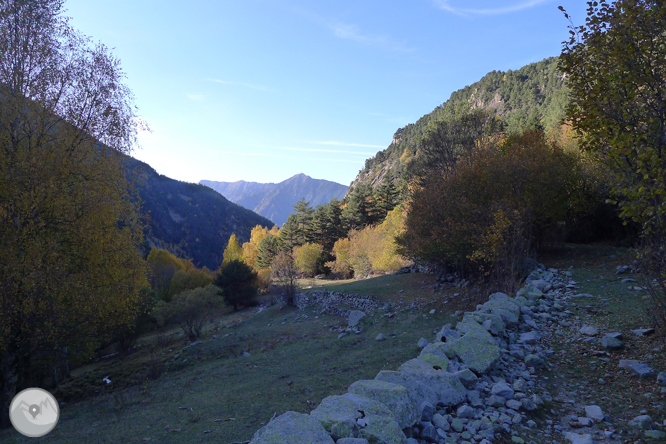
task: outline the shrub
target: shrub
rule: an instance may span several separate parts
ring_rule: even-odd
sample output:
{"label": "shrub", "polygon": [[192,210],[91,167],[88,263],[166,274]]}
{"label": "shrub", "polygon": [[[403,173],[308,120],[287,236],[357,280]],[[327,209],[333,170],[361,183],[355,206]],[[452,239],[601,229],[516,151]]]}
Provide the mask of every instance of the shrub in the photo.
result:
{"label": "shrub", "polygon": [[357,278],[375,272],[385,273],[395,271],[404,266],[408,265],[408,261],[398,253],[395,238],[403,229],[404,214],[402,208],[398,207],[388,213],[384,221],[379,225],[366,227],[362,230],[351,231],[349,238],[339,240],[335,243],[332,253],[336,260],[326,264],[334,271],[349,276],[353,273]]}
{"label": "shrub", "polygon": [[456,167],[441,174],[433,174],[423,180],[421,186],[412,188],[405,225],[406,231],[397,237],[401,252],[408,256],[453,267],[462,272],[482,273],[490,278],[511,275],[518,270],[515,266],[536,247],[547,244],[562,225],[591,210],[601,199],[602,186],[596,163],[578,151],[561,149],[555,142],[547,141],[543,132],[527,130],[524,134],[508,138],[498,145],[489,144],[464,154],[459,160]]}
{"label": "shrub", "polygon": [[295,247],[293,253],[293,259],[299,272],[308,277],[313,277],[319,271],[320,259],[323,253],[323,248],[321,245],[312,243],[307,243],[303,245]]}
{"label": "shrub", "polygon": [[153,313],[161,325],[174,322],[178,324],[191,341],[201,336],[205,325],[224,304],[219,288],[213,285],[209,285],[205,287],[186,291],[174,296],[170,302],[160,301],[155,308]]}

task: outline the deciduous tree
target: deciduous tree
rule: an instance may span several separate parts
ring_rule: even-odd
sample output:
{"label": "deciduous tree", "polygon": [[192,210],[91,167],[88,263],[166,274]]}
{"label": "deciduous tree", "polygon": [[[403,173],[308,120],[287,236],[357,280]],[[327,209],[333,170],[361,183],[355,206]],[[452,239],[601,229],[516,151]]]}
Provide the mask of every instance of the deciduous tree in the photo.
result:
{"label": "deciduous tree", "polygon": [[0,424],[8,427],[8,404],[18,389],[42,384],[43,376],[57,366],[89,358],[94,349],[120,327],[131,325],[137,313],[140,288],[147,285],[145,264],[138,251],[143,229],[127,187],[119,153],[130,153],[136,139],[136,117],[131,93],[123,83],[124,76],[118,62],[102,44],[93,44],[70,27],[63,15],[63,0],[0,1],[0,251]]}

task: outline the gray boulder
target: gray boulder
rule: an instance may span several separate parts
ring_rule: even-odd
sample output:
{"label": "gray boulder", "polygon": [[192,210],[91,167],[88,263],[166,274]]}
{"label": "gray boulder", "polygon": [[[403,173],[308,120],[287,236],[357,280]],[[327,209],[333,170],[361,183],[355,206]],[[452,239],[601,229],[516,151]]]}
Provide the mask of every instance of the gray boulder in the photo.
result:
{"label": "gray boulder", "polygon": [[520,312],[520,307],[514,300],[504,293],[495,293],[489,296],[489,301],[483,304],[483,307],[487,309],[492,313],[501,317],[505,324],[512,325],[518,323]]}
{"label": "gray boulder", "polygon": [[[440,402],[446,405],[456,405],[462,402],[466,399],[466,389],[457,377],[443,370],[439,370],[420,359],[412,359],[401,365],[398,370],[402,377],[419,382],[431,388],[436,394],[438,399],[433,403],[429,400],[425,400],[435,405]],[[392,381],[388,381],[402,385],[400,382]],[[417,402],[417,405],[421,404]]]}
{"label": "gray boulder", "polygon": [[460,333],[452,329],[451,328],[450,324],[444,326],[436,336],[436,341],[441,342],[447,342],[451,340],[457,339],[461,337]]}
{"label": "gray boulder", "polygon": [[597,423],[601,422],[604,418],[604,415],[602,410],[599,406],[593,405],[591,406],[587,406],[585,407],[586,417]]}
{"label": "gray boulder", "polygon": [[650,416],[646,415],[641,415],[628,422],[630,427],[632,427],[644,430],[649,430],[652,428],[653,422]]}
{"label": "gray boulder", "polygon": [[610,350],[619,350],[623,348],[624,346],[623,342],[616,338],[611,336],[605,335],[607,336],[602,337],[601,341],[601,345],[607,349]]}
{"label": "gray boulder", "polygon": [[447,356],[457,356],[469,369],[478,374],[483,374],[490,370],[500,358],[500,350],[491,334],[473,320],[469,319],[459,323],[457,329],[465,331],[463,337],[446,344],[446,352]]}
{"label": "gray boulder", "polygon": [[277,417],[256,432],[249,444],[292,444],[296,442],[306,444],[334,444],[333,440],[318,420],[312,416],[291,411],[289,411]]}
{"label": "gray boulder", "polygon": [[530,354],[525,357],[525,363],[528,367],[541,368],[545,368],[546,366],[545,361],[537,355],[535,354]]}
{"label": "gray boulder", "polygon": [[422,380],[410,374],[396,371],[391,371],[381,370],[374,379],[380,381],[388,382],[400,385],[406,388],[413,402],[417,405],[421,405],[422,402],[426,401],[436,405],[438,401],[438,395],[434,388],[427,383],[427,380]]}
{"label": "gray boulder", "polygon": [[[406,438],[388,407],[382,403],[357,395],[348,393],[341,396],[330,396],[324,399],[316,409],[311,412],[311,416],[319,420],[325,429],[330,433],[337,424],[343,425],[339,430],[344,430],[351,424],[357,424],[361,426],[359,432],[361,438],[365,438],[370,442],[379,442],[389,444],[405,444]],[[355,436],[337,436],[337,438],[353,437]],[[363,422],[357,422],[362,418]]]}
{"label": "gray boulder", "polygon": [[598,334],[598,329],[592,326],[586,325],[584,325],[579,331],[580,333],[585,335],[588,336],[594,336]]}
{"label": "gray boulder", "polygon": [[342,438],[336,441],[336,444],[369,444],[368,440],[367,440],[363,438],[351,438],[347,437],[349,438]]}
{"label": "gray boulder", "polygon": [[653,377],[657,376],[657,371],[644,363],[639,363],[637,364],[632,364],[627,367],[628,371],[633,375],[637,376],[640,378]]}
{"label": "gray boulder", "polygon": [[518,338],[518,343],[525,344],[533,344],[537,342],[541,339],[541,335],[538,332],[534,331],[529,331],[531,332],[521,333],[519,339]]}
{"label": "gray boulder", "polygon": [[418,347],[422,349],[428,345],[429,343],[429,341],[428,340],[424,338],[420,338],[417,344]]}
{"label": "gray boulder", "polygon": [[567,432],[563,435],[567,441],[572,444],[594,444],[594,440],[590,434],[580,434],[571,432]]}
{"label": "gray boulder", "polygon": [[347,320],[349,328],[350,327],[356,327],[360,321],[360,320],[366,316],[366,313],[362,311],[358,310],[352,310],[349,314]]}
{"label": "gray boulder", "polygon": [[375,380],[362,380],[354,383],[348,389],[349,393],[361,396],[383,403],[392,413],[401,429],[412,426],[417,423],[420,418],[417,411],[417,406],[404,386],[387,382]]}
{"label": "gray boulder", "polygon": [[507,384],[503,382],[498,383],[494,384],[491,390],[491,394],[494,395],[500,396],[505,399],[512,399],[514,394],[514,390]]}

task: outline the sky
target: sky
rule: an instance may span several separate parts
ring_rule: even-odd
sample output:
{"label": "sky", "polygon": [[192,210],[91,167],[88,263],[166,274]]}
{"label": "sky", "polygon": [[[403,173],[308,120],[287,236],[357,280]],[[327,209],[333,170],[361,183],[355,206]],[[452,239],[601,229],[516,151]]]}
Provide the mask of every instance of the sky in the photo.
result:
{"label": "sky", "polygon": [[366,159],[389,146],[396,130],[417,120],[448,99],[451,93],[475,82],[489,72],[514,70],[560,53],[570,25],[558,8],[563,5],[577,26],[584,23],[586,2],[570,0],[241,0],[69,0],[64,4],[73,27],[108,47],[120,61],[140,115],[152,130],[139,133],[139,146],[133,155],[168,177],[196,184],[199,180],[279,182],[299,173],[348,185],[363,167]]}

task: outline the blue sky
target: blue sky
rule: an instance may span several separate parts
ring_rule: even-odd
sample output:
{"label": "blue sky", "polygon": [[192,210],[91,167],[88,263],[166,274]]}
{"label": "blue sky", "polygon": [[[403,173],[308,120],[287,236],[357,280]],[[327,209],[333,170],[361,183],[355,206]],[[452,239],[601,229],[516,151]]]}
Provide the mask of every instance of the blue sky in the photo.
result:
{"label": "blue sky", "polygon": [[578,25],[585,21],[585,2],[568,0],[353,0],[320,1],[304,0],[192,0],[188,2],[165,0],[68,0],[65,5],[73,27],[113,49],[127,75],[126,82],[134,93],[139,112],[153,131],[140,134],[141,147],[133,154],[166,176],[189,182],[200,180],[278,182],[300,173],[349,185],[369,157],[388,146],[395,131],[434,109],[455,91],[477,81],[489,71],[514,69],[559,54],[568,35],[567,22],[557,7],[562,4]]}

